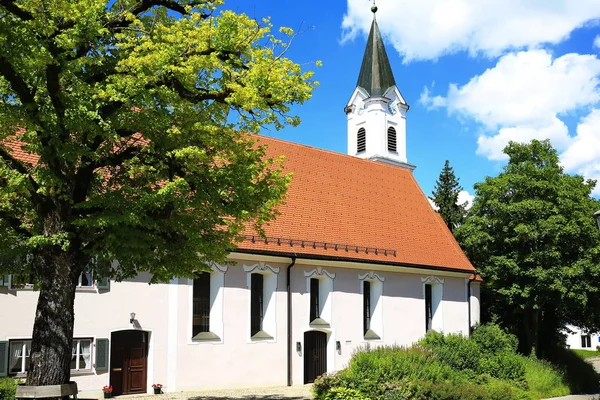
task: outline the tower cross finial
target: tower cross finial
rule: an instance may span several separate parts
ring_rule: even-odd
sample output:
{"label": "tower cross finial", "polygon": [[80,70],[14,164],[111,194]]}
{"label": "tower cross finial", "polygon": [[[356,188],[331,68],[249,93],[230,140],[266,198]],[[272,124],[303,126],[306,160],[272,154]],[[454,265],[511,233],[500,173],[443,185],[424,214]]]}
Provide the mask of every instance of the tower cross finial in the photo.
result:
{"label": "tower cross finial", "polygon": [[376,13],[378,9],[375,3],[375,0],[372,0],[373,4],[371,8],[371,10],[374,14]]}

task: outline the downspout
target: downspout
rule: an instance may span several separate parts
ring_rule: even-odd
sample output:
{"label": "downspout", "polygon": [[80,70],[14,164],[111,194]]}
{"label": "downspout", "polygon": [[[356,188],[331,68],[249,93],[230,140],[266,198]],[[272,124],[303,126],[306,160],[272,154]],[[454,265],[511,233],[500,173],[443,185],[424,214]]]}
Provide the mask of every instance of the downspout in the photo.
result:
{"label": "downspout", "polygon": [[292,324],[292,307],[291,284],[291,268],[295,265],[296,261],[296,257],[294,254],[291,258],[292,262],[287,268],[287,273],[286,277],[287,281],[287,343],[287,386],[292,386],[292,330],[291,332]]}
{"label": "downspout", "polygon": [[473,278],[469,278],[469,280],[467,286],[468,316],[468,326],[469,336],[471,333],[472,328],[471,323],[472,318],[471,311],[471,284],[472,282],[477,280],[477,275],[478,277],[479,273],[476,269],[473,274]]}

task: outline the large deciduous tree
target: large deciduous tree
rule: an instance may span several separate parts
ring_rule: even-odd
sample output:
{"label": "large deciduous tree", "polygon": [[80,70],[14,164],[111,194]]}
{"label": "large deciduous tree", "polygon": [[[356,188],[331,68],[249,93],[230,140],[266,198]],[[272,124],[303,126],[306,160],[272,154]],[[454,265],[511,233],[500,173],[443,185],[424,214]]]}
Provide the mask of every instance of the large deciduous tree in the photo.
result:
{"label": "large deciduous tree", "polygon": [[459,194],[462,189],[448,160],[446,160],[443,168],[440,174],[430,198],[438,208],[436,209],[452,233],[462,222],[466,213],[466,203],[462,204],[457,203]]}
{"label": "large deciduous tree", "polygon": [[121,280],[147,270],[155,281],[165,281],[174,276],[190,276],[211,261],[222,262],[248,222],[259,226],[275,216],[274,206],[282,199],[289,178],[283,175],[278,160],[266,160],[264,150],[248,135],[266,124],[277,128],[300,121],[289,113],[289,106],[307,100],[315,86],[311,73],[284,56],[294,33],[285,27],[273,35],[269,20],[258,21],[230,11],[218,12],[221,0],[0,0],[0,247],[1,271],[39,285],[39,297],[32,336],[31,363],[26,382],[31,385],[63,384],[69,380],[76,283],[82,271],[93,271],[95,277],[110,277]]}
{"label": "large deciduous tree", "polygon": [[551,346],[560,345],[560,328],[567,322],[592,330],[599,330],[598,310],[600,302],[600,234],[593,215],[600,207],[600,203],[590,196],[596,182],[564,173],[556,152],[548,141],[534,141],[529,144],[510,143],[504,151],[509,157],[508,163],[497,177],[487,177],[485,181],[475,185],[476,197],[465,223],[454,232],[471,260],[480,271],[485,282],[485,292],[481,295],[488,313],[519,335],[522,352],[536,351],[539,356]]}

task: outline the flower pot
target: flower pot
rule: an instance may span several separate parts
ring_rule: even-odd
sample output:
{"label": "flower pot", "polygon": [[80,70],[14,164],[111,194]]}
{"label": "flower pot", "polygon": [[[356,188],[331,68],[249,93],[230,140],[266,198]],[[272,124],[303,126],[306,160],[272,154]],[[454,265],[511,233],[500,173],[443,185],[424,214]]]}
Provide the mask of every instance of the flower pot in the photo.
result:
{"label": "flower pot", "polygon": [[104,397],[105,399],[110,398],[111,398],[112,394],[111,392],[104,392]]}
{"label": "flower pot", "polygon": [[162,390],[162,388],[160,387],[154,387],[153,390],[154,390],[154,394],[161,394]]}

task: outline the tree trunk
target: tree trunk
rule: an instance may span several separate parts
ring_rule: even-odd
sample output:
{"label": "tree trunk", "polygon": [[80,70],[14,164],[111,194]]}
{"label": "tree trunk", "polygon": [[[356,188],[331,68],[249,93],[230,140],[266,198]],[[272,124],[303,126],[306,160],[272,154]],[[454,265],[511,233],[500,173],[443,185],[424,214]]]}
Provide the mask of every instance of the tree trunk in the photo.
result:
{"label": "tree trunk", "polygon": [[64,384],[69,382],[74,320],[74,299],[79,272],[82,268],[76,265],[74,256],[68,252],[62,250],[57,246],[43,250],[39,258],[39,270],[40,290],[33,330],[30,363],[26,384],[34,386]]}

